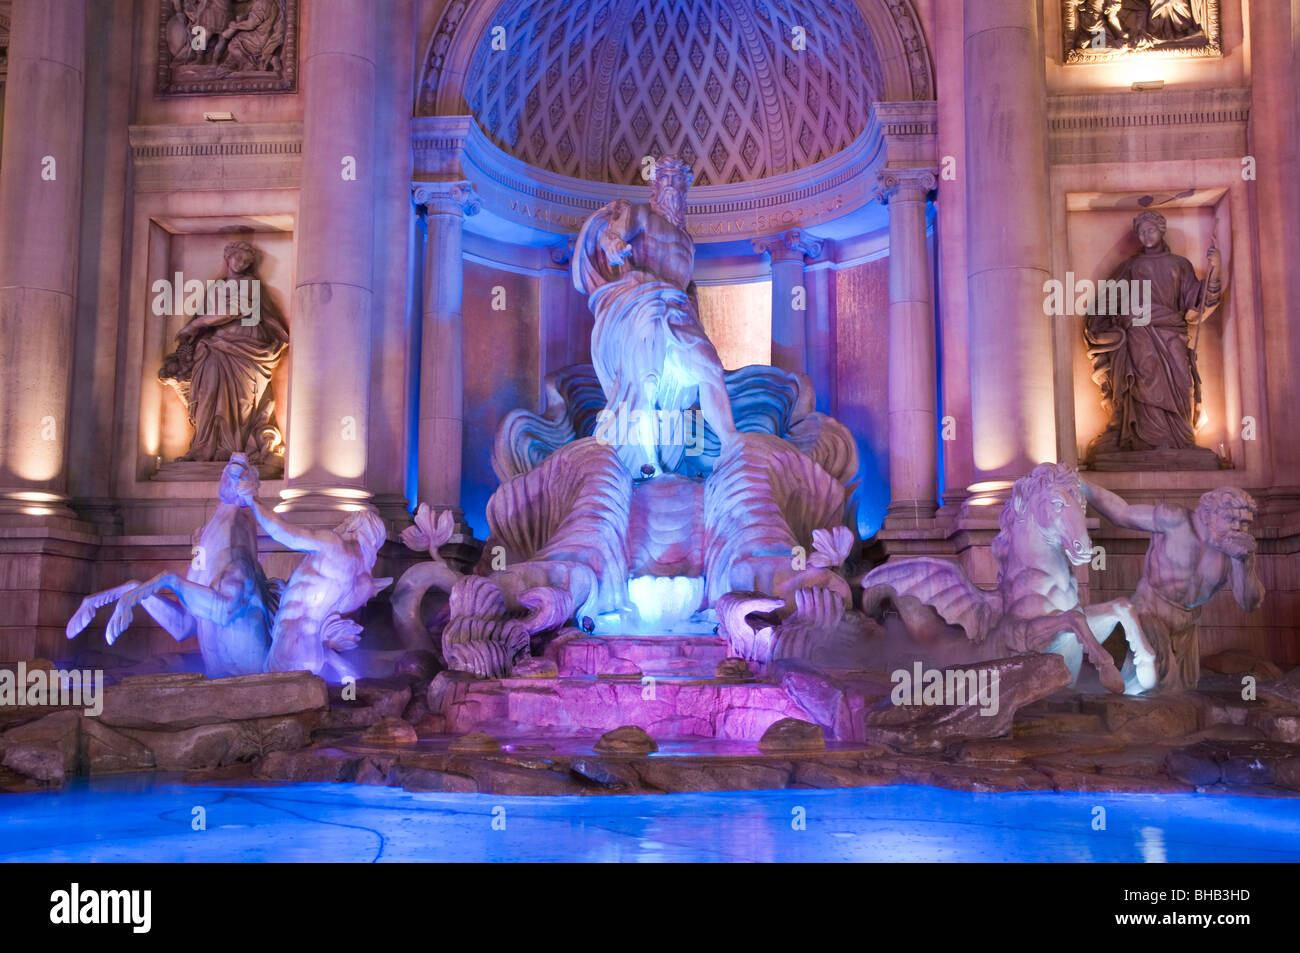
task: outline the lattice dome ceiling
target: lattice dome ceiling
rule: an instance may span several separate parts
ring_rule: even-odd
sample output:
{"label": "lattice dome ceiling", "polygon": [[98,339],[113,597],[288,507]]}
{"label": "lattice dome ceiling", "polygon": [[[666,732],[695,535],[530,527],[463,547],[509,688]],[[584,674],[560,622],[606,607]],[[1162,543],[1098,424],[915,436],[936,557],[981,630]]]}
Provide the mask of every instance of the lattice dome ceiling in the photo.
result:
{"label": "lattice dome ceiling", "polygon": [[[750,181],[810,166],[845,148],[864,128],[871,104],[883,87],[878,60],[866,23],[852,0],[505,0],[492,25],[505,27],[505,50],[492,50],[492,28],[481,37],[466,82],[465,99],[482,128],[505,150],[536,167],[579,178],[627,184],[640,183],[642,157],[677,152],[693,166],[696,186]],[[795,27],[802,27],[807,48],[795,50]]]}

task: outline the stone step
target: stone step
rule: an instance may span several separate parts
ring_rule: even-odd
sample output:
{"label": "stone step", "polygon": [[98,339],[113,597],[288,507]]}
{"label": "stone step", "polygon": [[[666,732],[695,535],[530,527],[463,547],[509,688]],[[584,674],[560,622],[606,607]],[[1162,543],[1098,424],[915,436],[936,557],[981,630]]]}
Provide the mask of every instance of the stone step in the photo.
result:
{"label": "stone step", "polygon": [[1016,713],[1013,725],[1013,735],[1018,738],[1036,734],[1053,733],[1101,733],[1104,729],[1104,721],[1100,715],[1074,712],[1053,712],[1036,714],[1025,716],[1026,709],[1022,709]]}
{"label": "stone step", "polygon": [[561,676],[591,676],[605,674],[668,676],[683,676],[710,679],[715,673],[717,663],[728,656],[726,643],[718,636],[694,634],[670,634],[666,635],[591,635],[558,640],[547,647],[546,656],[555,662]]}
{"label": "stone step", "polygon": [[482,730],[500,737],[561,737],[594,736],[628,724],[641,727],[657,740],[712,739],[755,742],[772,723],[782,718],[813,719],[779,685],[752,680],[657,678],[652,684],[636,677],[620,678],[572,677],[474,680],[443,672],[430,687],[428,701],[431,713],[445,715],[447,733],[458,735]]}

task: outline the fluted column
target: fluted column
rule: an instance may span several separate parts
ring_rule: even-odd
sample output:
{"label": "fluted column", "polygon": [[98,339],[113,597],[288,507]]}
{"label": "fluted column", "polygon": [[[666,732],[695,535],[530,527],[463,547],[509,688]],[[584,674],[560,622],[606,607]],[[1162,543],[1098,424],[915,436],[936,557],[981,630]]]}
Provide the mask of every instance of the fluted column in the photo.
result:
{"label": "fluted column", "polygon": [[889,169],[878,174],[877,198],[889,207],[889,298],[888,387],[890,499],[886,520],[893,523],[932,518],[937,506],[936,416],[937,396],[935,330],[931,272],[926,234],[926,212],[928,195],[937,185],[935,170],[926,168]]}
{"label": "fluted column", "polygon": [[967,238],[972,422],[975,481],[970,490],[1001,496],[1010,482],[1056,456],[1050,321],[1043,314],[1043,284],[1049,276],[1049,222],[1048,207],[1045,60],[1040,20],[1041,0],[965,0],[964,19]]}
{"label": "fluted column", "polygon": [[67,505],[68,437],[81,197],[87,14],[86,0],[18,0],[12,10],[2,156],[0,160],[0,514],[73,516]]}
{"label": "fluted column", "polygon": [[463,217],[477,213],[481,203],[468,182],[421,183],[414,188],[414,202],[424,207],[427,226],[424,272],[425,276],[420,373],[417,477],[418,499],[437,509],[452,509],[459,520],[462,461],[464,370],[463,325]]}
{"label": "fluted column", "polygon": [[772,291],[771,300],[771,362],[773,366],[800,373],[808,373],[806,320],[809,294],[804,281],[804,257],[818,255],[823,241],[795,228],[779,235],[752,240],[755,252],[770,254]]}
{"label": "fluted column", "polygon": [[291,374],[284,509],[305,522],[337,522],[337,510],[367,505],[371,495],[366,489],[374,243],[374,213],[375,17],[371,5],[363,0],[317,0],[301,67],[304,104],[301,192],[297,228],[297,264],[290,344]]}

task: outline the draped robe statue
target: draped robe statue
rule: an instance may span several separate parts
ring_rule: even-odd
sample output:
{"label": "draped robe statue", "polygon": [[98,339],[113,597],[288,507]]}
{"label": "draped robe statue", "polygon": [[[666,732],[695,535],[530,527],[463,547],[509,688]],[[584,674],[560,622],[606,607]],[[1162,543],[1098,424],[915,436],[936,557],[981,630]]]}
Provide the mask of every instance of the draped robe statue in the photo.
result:
{"label": "draped robe statue", "polygon": [[1134,219],[1134,230],[1144,248],[1121,265],[1111,280],[1149,282],[1148,312],[1135,324],[1133,314],[1089,314],[1085,324],[1085,336],[1094,370],[1093,379],[1101,386],[1103,400],[1112,412],[1106,430],[1094,441],[1089,454],[1190,448],[1195,446],[1195,416],[1200,390],[1195,354],[1189,338],[1189,310],[1200,310],[1191,323],[1201,323],[1219,302],[1220,290],[1215,270],[1217,251],[1210,252],[1211,268],[1205,279],[1198,279],[1190,261],[1171,252],[1164,240],[1166,221],[1160,214],[1145,210]]}
{"label": "draped robe statue", "polygon": [[636,436],[618,448],[620,458],[633,473],[647,466],[659,471],[674,471],[683,449],[672,441],[660,441],[660,427],[681,424],[668,418],[686,413],[698,400],[702,414],[725,446],[737,435],[721,363],[700,322],[693,283],[694,243],[685,226],[685,192],[690,180],[689,167],[675,156],[664,156],[654,164],[653,196],[648,206],[619,200],[610,203],[586,221],[577,239],[572,269],[575,287],[587,294],[595,320],[592,341],[592,360],[606,399],[606,411],[628,417]]}
{"label": "draped robe statue", "polygon": [[224,52],[223,71],[259,71],[276,70],[285,38],[285,26],[280,5],[276,0],[253,0],[242,17],[231,21],[220,34],[218,57]]}
{"label": "draped robe statue", "polygon": [[[185,401],[194,432],[190,448],[180,461],[217,461],[242,452],[253,465],[276,462],[283,449],[281,433],[277,425],[271,377],[288,344],[288,329],[284,318],[268,295],[258,294],[259,310],[255,320],[239,313],[239,307],[221,307],[218,313],[196,314],[177,334],[177,350],[166,357],[158,378],[173,386]],[[225,246],[226,274],[222,281],[258,281],[255,272],[256,251],[248,242],[238,241]]]}

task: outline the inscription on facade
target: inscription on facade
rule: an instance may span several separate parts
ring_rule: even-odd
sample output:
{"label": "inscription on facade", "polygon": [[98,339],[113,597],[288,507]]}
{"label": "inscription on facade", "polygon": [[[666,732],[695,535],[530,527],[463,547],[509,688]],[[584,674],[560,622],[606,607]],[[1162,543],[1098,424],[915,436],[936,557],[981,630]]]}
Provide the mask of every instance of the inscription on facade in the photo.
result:
{"label": "inscription on facade", "polygon": [[[811,203],[745,217],[724,218],[689,221],[686,228],[693,237],[708,237],[726,235],[741,237],[751,236],[797,225],[844,208],[844,196],[838,195]],[[509,212],[517,216],[522,216],[536,222],[577,232],[585,217],[540,206],[532,206],[517,199],[510,199],[508,206]]]}

